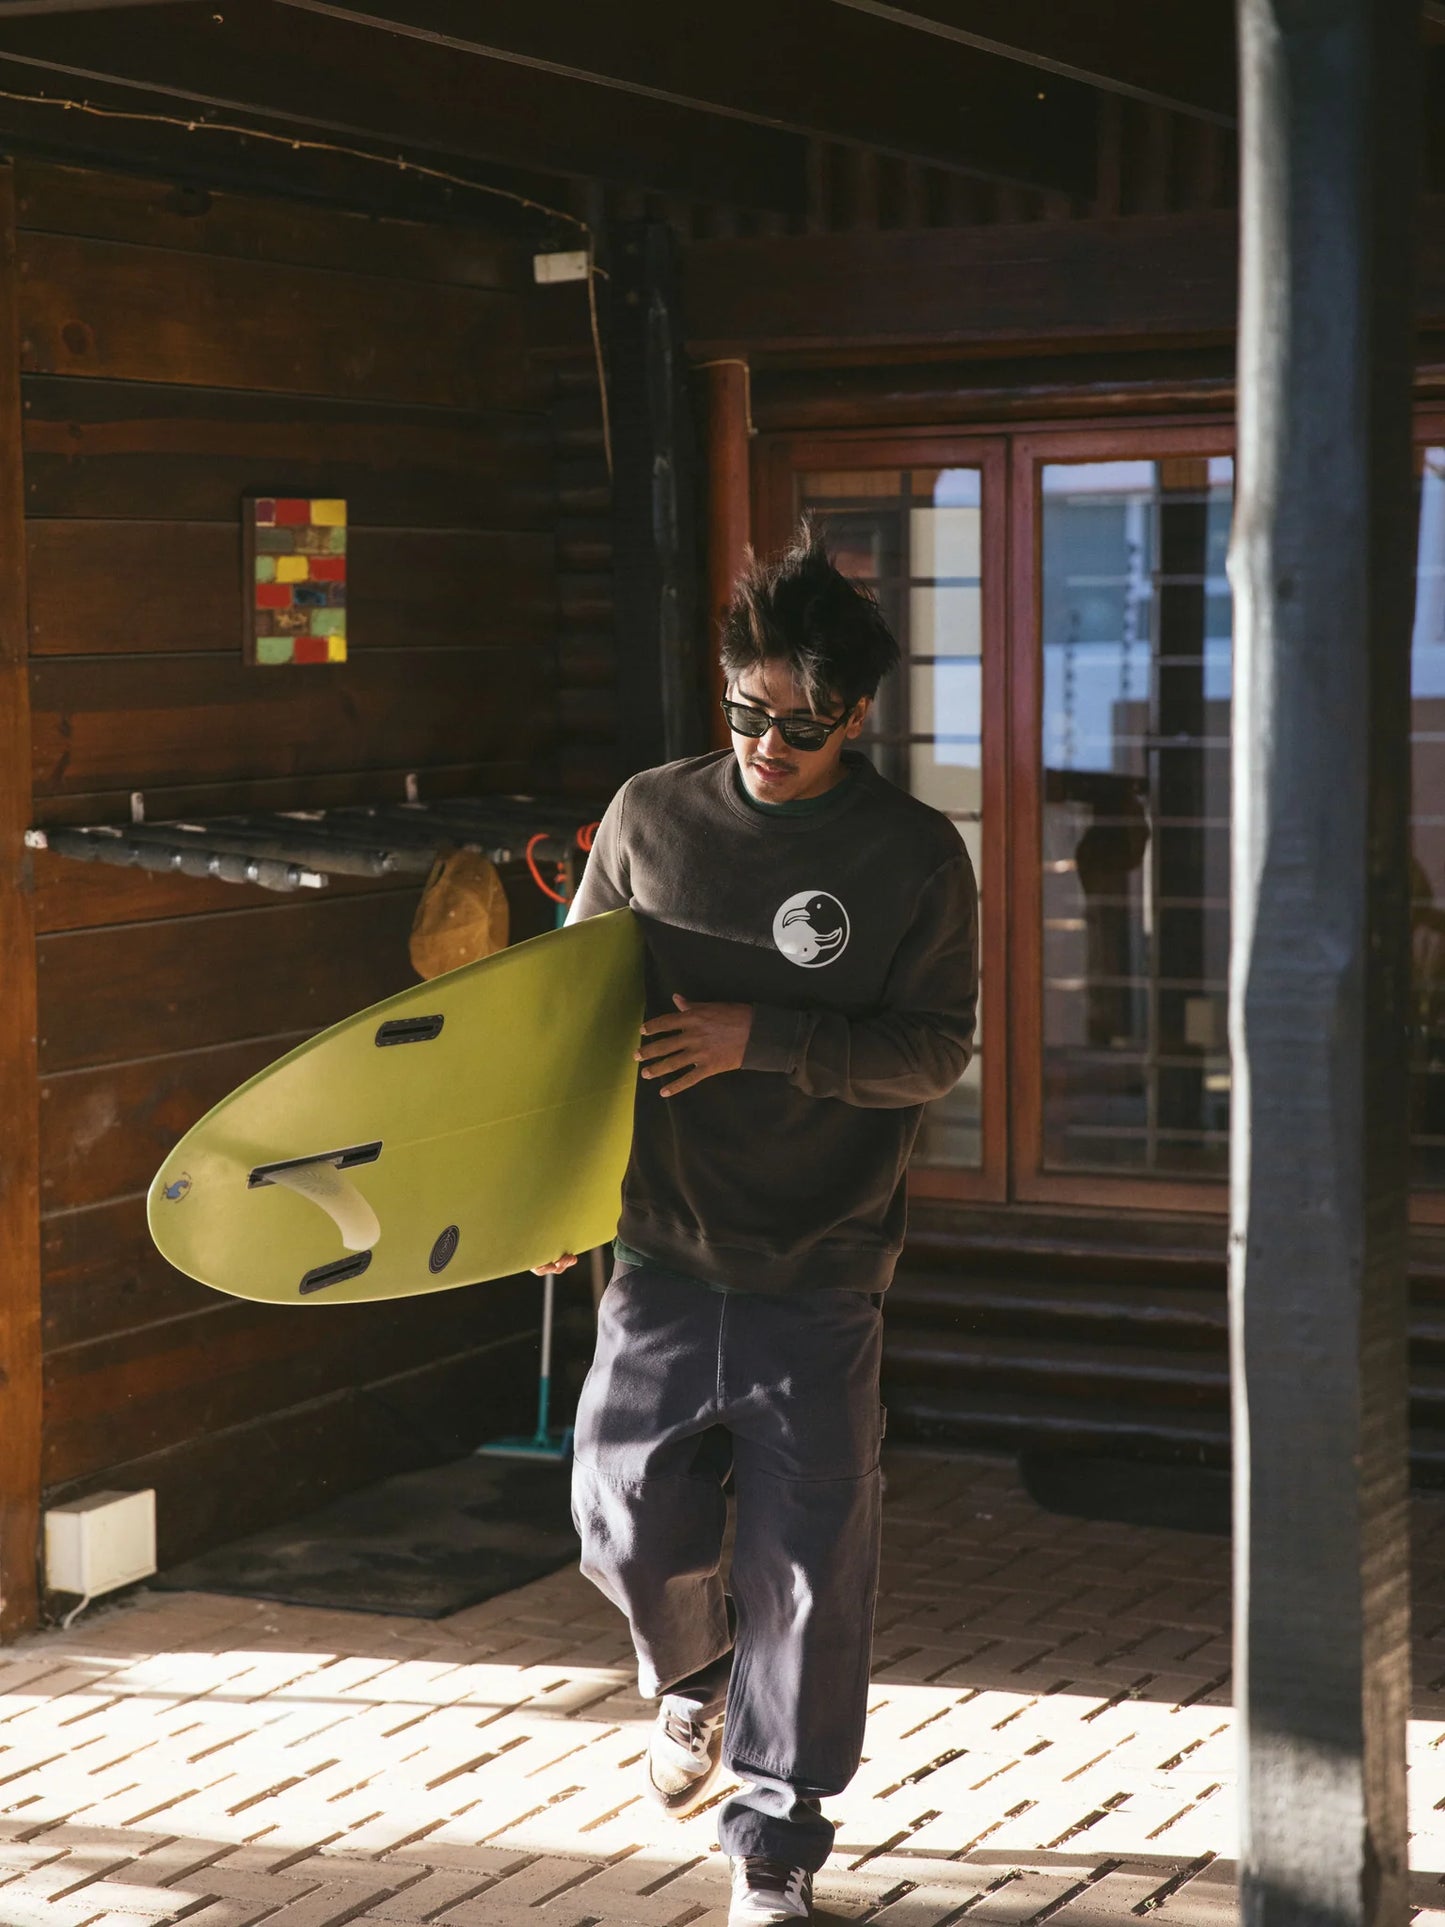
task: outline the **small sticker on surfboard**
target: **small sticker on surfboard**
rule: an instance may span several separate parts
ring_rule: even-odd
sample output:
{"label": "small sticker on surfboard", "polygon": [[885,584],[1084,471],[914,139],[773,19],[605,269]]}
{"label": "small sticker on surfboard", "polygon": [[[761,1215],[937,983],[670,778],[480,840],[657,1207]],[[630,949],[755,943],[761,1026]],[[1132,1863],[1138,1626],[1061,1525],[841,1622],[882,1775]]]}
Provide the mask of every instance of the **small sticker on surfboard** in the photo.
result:
{"label": "small sticker on surfboard", "polygon": [[451,1224],[443,1230],[434,1243],[429,1259],[429,1269],[434,1274],[439,1274],[448,1265],[455,1254],[459,1243],[459,1227]]}

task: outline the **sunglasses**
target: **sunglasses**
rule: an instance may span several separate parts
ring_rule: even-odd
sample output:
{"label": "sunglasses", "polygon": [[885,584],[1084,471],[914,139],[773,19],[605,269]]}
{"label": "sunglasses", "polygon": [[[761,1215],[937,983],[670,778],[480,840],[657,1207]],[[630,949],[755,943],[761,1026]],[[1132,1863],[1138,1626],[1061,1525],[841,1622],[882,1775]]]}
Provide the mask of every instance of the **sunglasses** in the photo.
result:
{"label": "sunglasses", "polygon": [[786,745],[798,751],[815,751],[821,749],[833,733],[848,721],[852,713],[851,709],[831,723],[809,718],[778,717],[754,706],[723,699],[720,704],[732,733],[751,738],[762,738],[770,727],[776,727]]}

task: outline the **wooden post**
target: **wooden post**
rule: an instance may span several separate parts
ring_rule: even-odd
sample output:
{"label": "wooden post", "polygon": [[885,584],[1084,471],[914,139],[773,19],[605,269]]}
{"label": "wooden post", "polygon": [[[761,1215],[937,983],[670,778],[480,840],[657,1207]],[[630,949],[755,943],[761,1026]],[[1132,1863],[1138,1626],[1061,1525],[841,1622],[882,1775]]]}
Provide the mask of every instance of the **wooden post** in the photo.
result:
{"label": "wooden post", "polygon": [[1242,1901],[1248,1927],[1405,1921],[1407,1632],[1405,1282],[1409,656],[1414,538],[1410,477],[1410,274],[1416,183],[1419,7],[1406,0],[1240,0],[1242,151],[1238,495],[1231,569],[1237,600],[1234,742],[1232,1037],[1234,1070],[1231,1265]]}
{"label": "wooden post", "polygon": [[707,380],[708,592],[706,640],[711,741],[716,748],[726,748],[730,739],[718,703],[726,691],[718,658],[719,631],[751,536],[749,368],[740,358],[709,362],[703,369]]}
{"label": "wooden post", "polygon": [[659,223],[629,222],[615,228],[610,255],[609,356],[613,430],[614,607],[619,649],[619,750],[626,771],[703,751],[708,741],[703,715],[704,670],[699,659],[700,603],[695,442],[678,310],[676,244],[670,229]]}
{"label": "wooden post", "polygon": [[22,431],[13,170],[0,163],[0,1637],[11,1637],[34,1624],[37,1613],[37,1551],[40,1491],[41,1363],[38,1105],[35,928],[31,863],[23,841],[32,810]]}

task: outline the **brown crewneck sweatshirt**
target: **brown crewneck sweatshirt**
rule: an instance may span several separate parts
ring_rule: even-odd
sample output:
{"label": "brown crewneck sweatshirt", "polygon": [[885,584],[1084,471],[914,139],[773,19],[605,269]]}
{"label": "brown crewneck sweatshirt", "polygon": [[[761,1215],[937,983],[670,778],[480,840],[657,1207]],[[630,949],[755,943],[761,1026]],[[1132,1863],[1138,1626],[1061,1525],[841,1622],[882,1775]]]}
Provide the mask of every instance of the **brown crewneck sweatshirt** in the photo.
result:
{"label": "brown crewneck sweatshirt", "polygon": [[950,821],[886,781],[856,751],[845,754],[846,777],[813,810],[761,812],[746,801],[731,750],[643,771],[623,785],[605,814],[570,919],[631,905],[646,936],[647,1015],[670,1014],[674,992],[696,1002],[747,1003],[755,1012],[744,1064],[668,1099],[639,1078],[631,1159],[624,1184],[619,1237],[666,1269],[745,1290],[887,1289],[904,1236],[906,1167],[925,1103],[950,1091],[970,1059],[977,999],[977,893],[967,852]]}

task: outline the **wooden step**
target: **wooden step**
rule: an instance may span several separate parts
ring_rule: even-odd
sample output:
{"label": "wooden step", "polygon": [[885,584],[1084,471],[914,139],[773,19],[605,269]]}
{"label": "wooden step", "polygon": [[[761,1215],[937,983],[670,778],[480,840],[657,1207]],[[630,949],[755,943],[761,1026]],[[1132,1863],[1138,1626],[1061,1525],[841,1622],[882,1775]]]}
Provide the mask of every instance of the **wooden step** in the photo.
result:
{"label": "wooden step", "polygon": [[1125,1343],[1176,1344],[1189,1349],[1227,1349],[1228,1328],[1227,1302],[1223,1289],[1197,1288],[1175,1284],[1115,1285],[1077,1280],[943,1271],[917,1272],[909,1268],[899,1272],[885,1302],[889,1329],[923,1326],[939,1331],[1012,1331],[1031,1334],[1046,1331],[1067,1337]]}
{"label": "wooden step", "polygon": [[[884,1389],[893,1437],[979,1448],[1017,1450],[1033,1444],[1053,1449],[1214,1463],[1228,1462],[1228,1303],[1222,1281],[1180,1263],[1147,1273],[1132,1263],[1081,1277],[1050,1261],[1041,1270],[1018,1263],[942,1262],[941,1253],[918,1258],[911,1246],[886,1302]],[[1445,1290],[1432,1269],[1412,1280],[1410,1381],[1411,1471],[1416,1483],[1445,1486]]]}
{"label": "wooden step", "polygon": [[901,1400],[896,1395],[888,1400],[888,1437],[893,1440],[1015,1452],[1030,1444],[1059,1449],[1225,1465],[1230,1461],[1228,1413],[1220,1412],[1054,1398],[1042,1405],[1029,1404],[1012,1393],[974,1389],[953,1396],[932,1392]]}
{"label": "wooden step", "polygon": [[[1016,1392],[964,1387],[956,1390],[894,1391],[888,1399],[888,1436],[893,1441],[952,1446],[962,1449],[1019,1452],[1031,1446],[1056,1451],[1228,1466],[1230,1458],[1229,1412],[1201,1407],[1155,1406],[1146,1401],[1113,1403],[1055,1397],[1042,1402],[1020,1398]],[[1445,1431],[1437,1422],[1412,1425],[1409,1440],[1410,1473],[1417,1486],[1445,1487]]]}
{"label": "wooden step", "polygon": [[1172,1402],[1224,1406],[1228,1398],[1228,1364],[1224,1355],[1146,1346],[1085,1344],[1053,1337],[1046,1347],[1036,1339],[984,1333],[966,1335],[906,1329],[885,1336],[883,1375],[886,1400],[893,1388],[945,1386],[951,1390],[982,1386],[1079,1400],[1094,1399],[1118,1403],[1137,1398],[1164,1405]]}
{"label": "wooden step", "polygon": [[1224,1224],[1135,1214],[1030,1211],[1023,1218],[1015,1208],[971,1206],[968,1211],[920,1202],[912,1207],[904,1263],[911,1269],[976,1269],[998,1275],[1022,1273],[1034,1277],[1195,1283],[1222,1288],[1226,1276]]}

